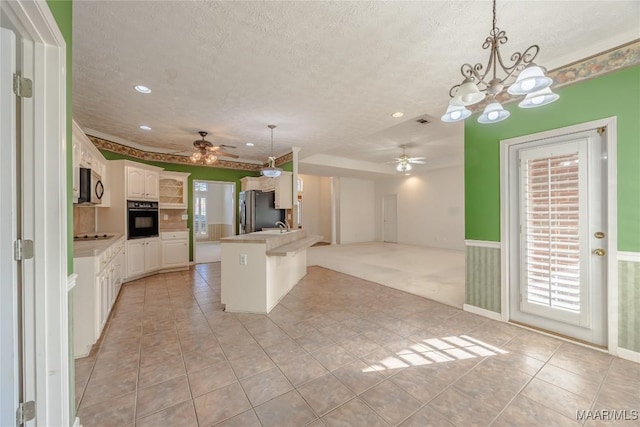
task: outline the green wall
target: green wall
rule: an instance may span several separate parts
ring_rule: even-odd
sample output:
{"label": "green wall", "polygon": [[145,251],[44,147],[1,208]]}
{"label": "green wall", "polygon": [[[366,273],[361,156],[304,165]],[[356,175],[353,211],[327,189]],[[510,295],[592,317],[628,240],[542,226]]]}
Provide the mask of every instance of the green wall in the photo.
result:
{"label": "green wall", "polygon": [[475,116],[465,121],[465,239],[495,241],[500,241],[500,144],[500,140],[558,128],[617,115],[618,183],[618,250],[640,252],[640,65],[630,68],[556,90],[561,99],[552,104],[541,108],[527,110],[518,108],[516,103],[505,106],[511,113],[511,117],[497,124],[485,125],[477,123]]}
{"label": "green wall", "polygon": [[[47,0],[47,3],[65,40],[66,46],[66,93],[67,143],[67,147],[72,147],[72,120],[73,116],[72,109],[72,16],[72,0]],[[72,149],[67,149],[67,193],[68,197],[67,204],[67,210],[68,252],[67,254],[68,270],[69,275],[73,272],[73,221],[72,198],[73,194],[72,189]]]}
{"label": "green wall", "polygon": [[[67,130],[66,135],[67,147],[72,147],[72,36],[72,0],[47,0],[48,5],[64,38],[66,45],[66,108]],[[67,249],[67,264],[68,274],[73,273],[73,213],[72,204],[73,200],[72,183],[72,154],[73,150],[69,148],[66,152],[67,170],[67,228],[68,234],[67,238],[68,242]],[[75,409],[75,385],[74,359],[70,356],[69,371],[70,384],[69,397],[70,413],[69,413],[71,424],[75,421],[76,414]],[[69,354],[73,356],[73,298],[70,298],[68,307],[69,315]]]}
{"label": "green wall", "polygon": [[[180,164],[146,161],[131,157],[103,150],[100,150],[107,160],[115,160],[124,159],[160,167],[168,171],[183,172],[191,173],[188,180],[188,207],[187,212],[189,216],[188,225],[190,232],[190,250],[189,259],[193,262],[193,180],[205,180],[231,182],[236,183],[236,208],[238,205],[238,195],[240,191],[240,179],[246,176],[259,176],[259,172],[255,172],[247,171]],[[283,169],[292,168],[292,163],[282,164]],[[236,219],[236,232],[237,232],[238,222]],[[236,217],[237,219],[237,208],[236,210]]]}

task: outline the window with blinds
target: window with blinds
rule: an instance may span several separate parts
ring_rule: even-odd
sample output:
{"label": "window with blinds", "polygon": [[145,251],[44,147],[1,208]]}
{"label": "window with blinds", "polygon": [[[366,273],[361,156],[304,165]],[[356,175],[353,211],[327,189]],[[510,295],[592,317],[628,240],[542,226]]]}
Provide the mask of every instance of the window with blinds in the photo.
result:
{"label": "window with blinds", "polygon": [[521,233],[522,241],[522,270],[526,299],[530,303],[579,314],[581,305],[580,268],[580,245],[579,222],[580,218],[579,165],[579,153],[575,153],[536,159],[523,159],[521,163],[522,189]]}

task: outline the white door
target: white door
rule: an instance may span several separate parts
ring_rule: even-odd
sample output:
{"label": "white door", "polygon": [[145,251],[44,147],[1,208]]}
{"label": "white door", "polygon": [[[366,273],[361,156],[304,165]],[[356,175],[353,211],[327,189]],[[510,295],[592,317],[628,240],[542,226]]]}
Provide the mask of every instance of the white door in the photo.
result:
{"label": "white door", "polygon": [[126,277],[129,278],[144,274],[145,270],[145,240],[134,240],[132,241],[127,241],[126,246],[126,271],[127,269]]}
{"label": "white door", "polygon": [[143,170],[131,167],[127,167],[127,198],[130,200],[139,200],[145,198],[145,171]]}
{"label": "white door", "polygon": [[385,195],[383,199],[383,241],[386,242],[397,243],[397,197],[396,193],[391,195]]}
{"label": "white door", "polygon": [[604,140],[596,129],[586,132],[576,133],[514,146],[510,158],[514,179],[510,180],[511,220],[510,246],[513,256],[510,257],[510,306],[511,320],[523,323],[599,345],[606,345],[606,270],[605,235],[606,225],[605,186],[602,178],[605,166]]}
{"label": "white door", "polygon": [[158,201],[159,191],[159,173],[152,171],[145,171],[145,198]]}
{"label": "white door", "polygon": [[21,398],[20,354],[22,349],[19,345],[21,332],[19,327],[20,305],[18,263],[14,262],[13,243],[17,238],[18,222],[17,183],[16,140],[16,99],[12,91],[12,81],[16,66],[16,38],[13,32],[4,28],[0,28],[0,117],[2,125],[0,129],[0,200],[2,200],[0,212],[0,349],[0,378],[0,425],[14,425],[16,409]]}

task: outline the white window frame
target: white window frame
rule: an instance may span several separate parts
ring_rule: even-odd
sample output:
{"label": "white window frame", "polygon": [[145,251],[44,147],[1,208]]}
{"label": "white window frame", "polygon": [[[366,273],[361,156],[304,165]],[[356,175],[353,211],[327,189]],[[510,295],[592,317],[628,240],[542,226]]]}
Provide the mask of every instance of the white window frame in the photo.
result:
{"label": "white window frame", "polygon": [[605,279],[607,290],[607,348],[610,354],[618,355],[618,274],[617,261],[618,257],[617,242],[617,118],[614,116],[561,128],[508,139],[500,141],[500,196],[501,228],[501,319],[507,323],[510,319],[510,288],[509,284],[510,270],[510,255],[514,250],[517,254],[520,249],[511,247],[510,243],[511,217],[510,206],[513,195],[509,194],[509,178],[512,172],[509,160],[509,153],[513,146],[533,141],[558,137],[566,134],[583,132],[599,128],[606,128],[604,144],[607,155],[606,166],[607,193],[603,201],[607,207],[607,227],[605,231],[607,235],[606,250],[608,255],[606,259],[607,274]]}

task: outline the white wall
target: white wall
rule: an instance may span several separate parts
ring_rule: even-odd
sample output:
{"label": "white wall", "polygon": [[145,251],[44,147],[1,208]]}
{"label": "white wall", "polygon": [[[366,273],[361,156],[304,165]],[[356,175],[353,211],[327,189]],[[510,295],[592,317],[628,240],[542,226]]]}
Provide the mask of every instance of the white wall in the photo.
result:
{"label": "white wall", "polygon": [[375,181],[375,240],[382,241],[383,226],[382,219],[382,200],[384,195],[397,193],[398,205],[398,243],[449,249],[464,250],[464,171],[463,166],[458,166],[430,171],[424,174]]}
{"label": "white wall", "polygon": [[323,242],[330,242],[331,238],[331,178],[325,177],[306,175],[299,175],[299,178],[303,180],[302,207],[303,214],[302,225],[308,234],[319,235],[323,236]]}
{"label": "white wall", "polygon": [[337,243],[343,244],[350,243],[369,242],[375,240],[375,226],[376,194],[374,181],[361,179],[347,178],[339,178],[339,215],[340,219],[339,224],[339,240]]}
{"label": "white wall", "polygon": [[233,224],[234,213],[233,200],[233,184],[216,183],[208,182],[207,185],[207,192],[196,192],[196,197],[206,197],[206,205],[207,211],[206,215],[208,224]]}

